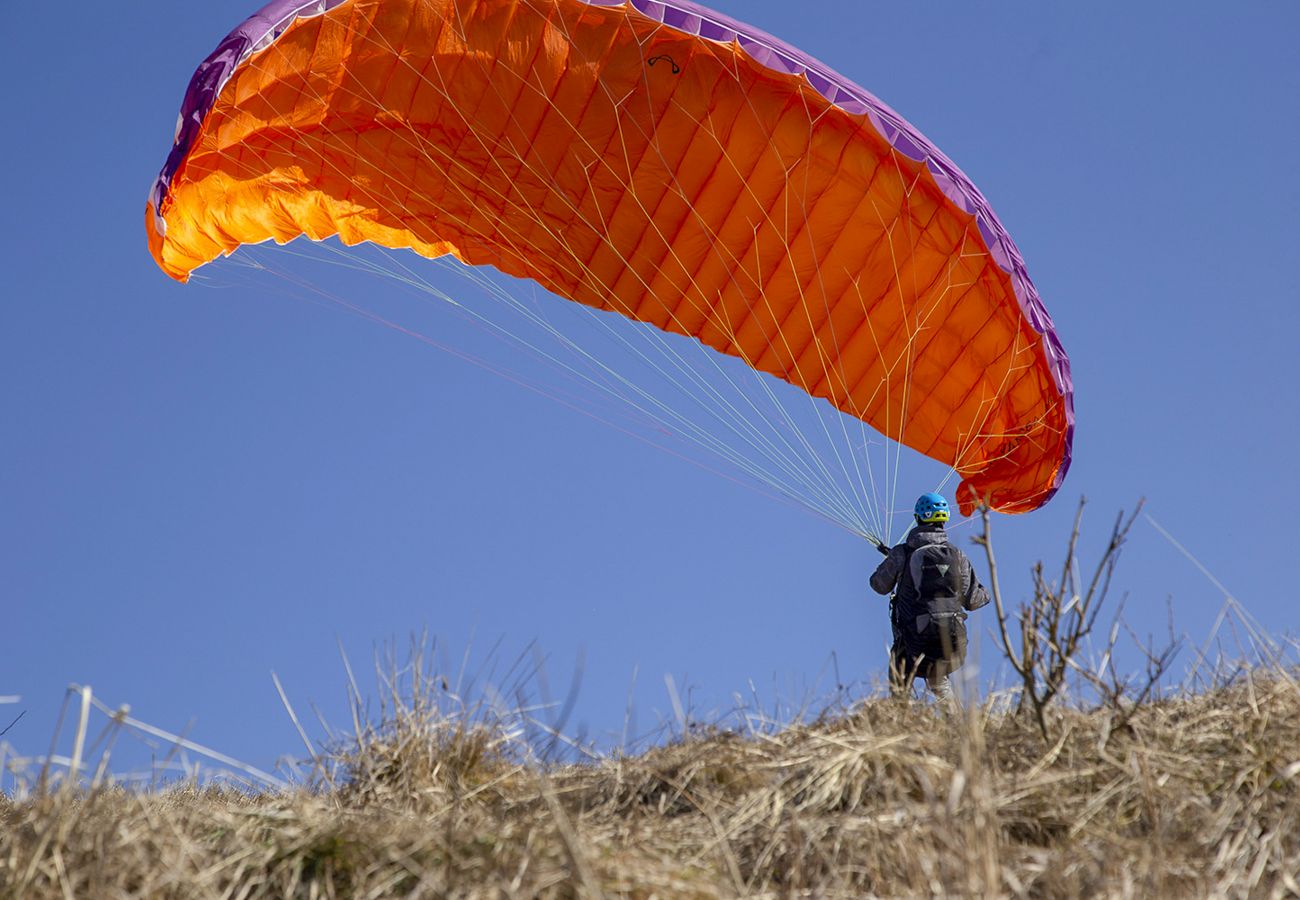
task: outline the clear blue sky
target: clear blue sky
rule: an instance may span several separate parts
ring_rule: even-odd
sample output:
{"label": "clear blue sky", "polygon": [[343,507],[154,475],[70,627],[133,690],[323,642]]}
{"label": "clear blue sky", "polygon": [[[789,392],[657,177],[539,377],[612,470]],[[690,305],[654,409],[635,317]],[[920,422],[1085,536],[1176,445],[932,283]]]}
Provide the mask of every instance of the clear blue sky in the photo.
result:
{"label": "clear blue sky", "polygon": [[[67,683],[89,683],[109,703],[130,703],[137,716],[264,767],[299,747],[268,676],[274,668],[301,709],[313,700],[341,727],[345,683],[335,638],[363,665],[375,645],[427,627],[456,659],[469,644],[480,657],[498,638],[508,659],[534,640],[546,654],[552,689],[561,695],[580,653],[586,665],[574,721],[597,733],[620,729],[634,666],[640,724],[667,710],[666,672],[707,710],[754,682],[764,697],[795,696],[835,652],[845,680],[880,674],[887,629],[884,604],[865,585],[876,552],[835,526],[697,468],[459,358],[227,267],[208,287],[169,282],[148,257],[142,223],[146,190],[169,149],[179,100],[193,68],[257,0],[140,3],[20,5],[6,15],[11,40],[0,62],[5,112],[0,349],[0,695],[22,695],[21,705],[0,707],[0,729],[22,708],[29,712],[7,738],[29,753],[44,751]],[[1080,493],[1092,501],[1085,552],[1100,542],[1113,514],[1140,498],[1272,630],[1294,630],[1299,619],[1287,564],[1300,542],[1296,477],[1300,218],[1298,9],[1295,4],[928,4],[715,0],[717,9],[783,37],[870,89],[919,127],[982,187],[1020,247],[1073,361],[1079,422],[1074,467],[1057,501],[1031,516],[998,520],[1005,586],[1014,598],[1027,590],[1030,560],[1055,556]],[[1117,586],[1139,631],[1160,630],[1171,597],[1179,630],[1203,637],[1223,597],[1145,522],[1126,551]],[[437,340],[503,361],[510,352],[448,315]]]}

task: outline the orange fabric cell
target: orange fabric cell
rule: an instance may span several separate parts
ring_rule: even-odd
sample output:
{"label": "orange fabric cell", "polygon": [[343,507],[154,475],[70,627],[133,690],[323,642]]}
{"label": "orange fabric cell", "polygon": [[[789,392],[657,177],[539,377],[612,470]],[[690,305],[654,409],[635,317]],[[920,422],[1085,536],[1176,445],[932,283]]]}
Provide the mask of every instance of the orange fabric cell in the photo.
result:
{"label": "orange fabric cell", "polygon": [[334,236],[463,260],[535,280],[557,295],[689,336],[798,386],[893,438],[953,467],[965,480],[957,495],[966,512],[979,500],[1008,513],[1036,508],[1055,486],[1067,439],[1067,415],[1038,334],[1023,317],[1007,274],[992,260],[973,217],[946,198],[924,166],[897,153],[865,119],[829,103],[805,78],[767,69],[735,43],[711,41],[662,25],[628,6],[599,7],[577,0],[355,0],[294,24],[241,64],[222,90],[162,203],[165,237],[150,233],[157,263],[175,279],[245,243]]}

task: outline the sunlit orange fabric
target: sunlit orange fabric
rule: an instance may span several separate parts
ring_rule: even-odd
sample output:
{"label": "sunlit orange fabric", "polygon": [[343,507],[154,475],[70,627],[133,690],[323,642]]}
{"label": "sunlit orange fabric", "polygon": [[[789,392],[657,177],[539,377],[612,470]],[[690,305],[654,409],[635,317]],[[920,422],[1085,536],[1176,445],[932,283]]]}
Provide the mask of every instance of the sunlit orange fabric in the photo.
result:
{"label": "sunlit orange fabric", "polygon": [[243,64],[226,86],[164,202],[165,239],[150,227],[152,252],[165,272],[183,281],[193,269],[248,242],[332,237],[455,257],[535,280],[558,295],[684,334],[799,386],[885,434],[956,468],[965,480],[957,495],[965,512],[978,500],[1008,513],[1036,508],[1046,497],[1062,459],[1066,417],[1036,333],[1020,312],[1007,275],[989,257],[971,217],[944,197],[923,166],[896,154],[865,120],[829,103],[802,78],[765,69],[738,47],[667,29],[627,7],[598,7],[574,0],[359,0],[299,22]]}

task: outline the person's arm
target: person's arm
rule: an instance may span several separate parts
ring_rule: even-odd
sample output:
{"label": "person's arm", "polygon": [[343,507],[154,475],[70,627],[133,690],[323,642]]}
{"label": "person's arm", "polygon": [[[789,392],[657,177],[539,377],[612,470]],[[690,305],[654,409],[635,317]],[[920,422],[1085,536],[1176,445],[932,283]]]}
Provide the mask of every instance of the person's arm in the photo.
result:
{"label": "person's arm", "polygon": [[980,583],[974,571],[973,566],[968,558],[962,553],[964,590],[962,604],[965,609],[972,611],[980,608],[988,604],[990,599],[986,590]]}
{"label": "person's arm", "polygon": [[870,584],[873,590],[880,594],[888,594],[892,592],[897,583],[901,573],[906,552],[904,546],[900,545],[891,549],[886,557],[880,564],[870,578]]}

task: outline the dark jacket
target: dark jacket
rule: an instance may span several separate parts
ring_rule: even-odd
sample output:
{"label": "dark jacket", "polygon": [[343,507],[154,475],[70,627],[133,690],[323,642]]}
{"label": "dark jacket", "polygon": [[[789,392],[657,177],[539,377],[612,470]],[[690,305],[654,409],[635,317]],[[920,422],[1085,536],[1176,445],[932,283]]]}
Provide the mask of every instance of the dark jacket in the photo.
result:
{"label": "dark jacket", "polygon": [[911,530],[903,543],[891,548],[889,554],[872,575],[870,581],[871,587],[879,594],[895,593],[892,615],[897,637],[910,644],[909,637],[917,632],[916,623],[924,617],[945,612],[957,613],[960,618],[965,618],[965,611],[978,609],[989,602],[988,594],[979,581],[968,558],[954,546],[960,568],[960,595],[955,598],[920,598],[910,576],[904,574],[913,551],[928,544],[948,544],[948,536],[941,525],[918,525]]}

